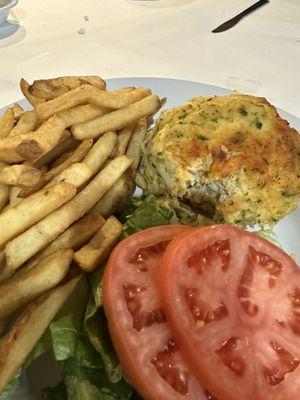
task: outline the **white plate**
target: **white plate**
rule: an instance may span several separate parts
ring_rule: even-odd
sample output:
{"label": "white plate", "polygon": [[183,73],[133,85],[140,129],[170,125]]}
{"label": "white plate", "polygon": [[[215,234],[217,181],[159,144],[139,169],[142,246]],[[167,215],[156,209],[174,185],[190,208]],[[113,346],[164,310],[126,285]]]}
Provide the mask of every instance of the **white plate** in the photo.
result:
{"label": "white plate", "polygon": [[[125,86],[143,86],[151,88],[153,92],[163,97],[167,97],[167,108],[179,105],[196,96],[203,96],[224,95],[230,93],[230,91],[219,87],[204,84],[196,82],[181,80],[160,78],[145,78],[120,78],[107,80],[108,90],[113,90]],[[53,384],[56,378],[56,373],[54,373],[53,368],[49,360],[39,360],[29,369],[28,376],[28,383],[24,387],[23,393],[12,396],[10,400],[28,400],[37,399],[38,393],[41,388],[46,386],[48,382]],[[279,222],[275,229],[276,235],[286,251],[290,253],[296,254],[298,263],[300,262],[300,250],[299,246],[300,240],[300,207],[296,211]],[[278,110],[281,116],[289,121],[290,125],[294,127],[300,131],[300,120],[292,115],[281,110]],[[22,106],[27,107],[26,101],[22,100],[19,102]]]}

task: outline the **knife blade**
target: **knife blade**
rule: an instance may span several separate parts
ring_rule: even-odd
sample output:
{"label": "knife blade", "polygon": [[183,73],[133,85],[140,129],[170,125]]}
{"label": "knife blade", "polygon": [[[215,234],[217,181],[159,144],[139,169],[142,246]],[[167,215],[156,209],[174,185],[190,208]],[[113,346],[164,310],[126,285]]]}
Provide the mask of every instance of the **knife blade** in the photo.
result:
{"label": "knife blade", "polygon": [[243,11],[234,17],[227,21],[223,23],[211,32],[215,33],[223,32],[231,28],[237,24],[242,18],[251,13],[255,10],[264,5],[270,2],[270,0],[259,0],[254,4]]}

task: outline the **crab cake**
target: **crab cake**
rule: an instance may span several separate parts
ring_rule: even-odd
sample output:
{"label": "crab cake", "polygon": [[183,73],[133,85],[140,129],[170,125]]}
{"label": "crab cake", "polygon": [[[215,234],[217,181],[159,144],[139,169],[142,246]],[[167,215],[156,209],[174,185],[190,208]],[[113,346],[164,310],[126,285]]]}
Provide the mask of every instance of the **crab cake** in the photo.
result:
{"label": "crab cake", "polygon": [[300,192],[300,136],[297,131],[289,126],[288,122],[280,118],[275,108],[263,98],[233,93],[229,96],[205,97],[194,98],[182,106],[163,112],[153,128],[149,133],[143,146],[141,162],[136,182],[143,190],[145,194],[153,193],[171,204],[183,222],[198,223],[198,216],[203,215],[210,218],[213,222],[235,224],[246,226],[273,224],[295,209]]}

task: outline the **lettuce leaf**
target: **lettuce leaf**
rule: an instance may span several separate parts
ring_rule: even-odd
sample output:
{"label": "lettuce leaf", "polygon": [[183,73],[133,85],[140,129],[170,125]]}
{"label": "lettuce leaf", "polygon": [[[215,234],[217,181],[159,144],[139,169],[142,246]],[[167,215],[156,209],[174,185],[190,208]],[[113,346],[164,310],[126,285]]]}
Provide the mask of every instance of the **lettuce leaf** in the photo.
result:
{"label": "lettuce leaf", "polygon": [[109,333],[106,319],[103,308],[102,295],[102,283],[103,267],[93,272],[90,276],[90,281],[92,290],[86,309],[84,319],[84,329],[90,341],[102,359],[106,373],[111,382],[115,383],[120,381],[122,378],[122,369],[112,344]]}
{"label": "lettuce leaf", "polygon": [[152,227],[169,224],[171,219],[173,215],[173,211],[161,205],[157,198],[153,195],[150,195],[143,200],[137,199],[132,199],[131,202],[126,205],[124,211],[123,216],[126,220],[123,231],[124,236],[128,236],[136,232]]}
{"label": "lettuce leaf", "polygon": [[64,380],[67,390],[69,399],[76,400],[127,400],[131,398],[132,394],[132,389],[123,380],[118,383],[111,383],[107,377],[104,370],[102,369],[93,368],[82,365],[80,361],[76,358],[71,358],[66,361],[64,371]]}
{"label": "lettuce leaf", "polygon": [[63,361],[74,355],[77,347],[77,342],[79,338],[81,329],[82,322],[89,294],[89,286],[87,280],[83,279],[77,287],[70,298],[54,319],[49,326],[49,330],[51,338],[52,348],[54,356],[57,361]]}
{"label": "lettuce leaf", "polygon": [[53,387],[50,388],[50,387],[44,389],[42,393],[42,400],[65,400],[68,398],[68,394],[64,383],[62,380],[57,386]]}
{"label": "lettuce leaf", "polygon": [[113,347],[110,337],[107,325],[106,317],[105,317],[103,309],[98,309],[92,296],[90,298],[86,311],[84,324],[85,330],[88,336],[90,342],[94,347],[101,357],[103,362],[105,371],[108,377],[111,382],[115,383],[119,382],[122,378],[122,369]]}

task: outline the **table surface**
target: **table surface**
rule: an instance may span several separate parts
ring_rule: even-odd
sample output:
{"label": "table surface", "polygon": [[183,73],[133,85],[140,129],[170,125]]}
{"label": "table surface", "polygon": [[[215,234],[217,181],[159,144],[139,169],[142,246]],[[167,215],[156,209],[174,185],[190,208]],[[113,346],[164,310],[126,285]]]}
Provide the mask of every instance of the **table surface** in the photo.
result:
{"label": "table surface", "polygon": [[[299,76],[300,54],[300,0],[274,0],[246,18],[229,31],[217,34],[210,33],[212,29],[250,5],[255,0],[166,0],[150,1],[116,0],[86,0],[82,1],[66,0],[20,0],[10,15],[10,23],[0,29],[0,107],[22,98],[18,85],[21,76],[30,81],[36,79],[71,74],[98,74],[105,78],[136,76],[169,77],[198,81],[265,97],[274,104],[300,118],[300,80]],[[79,34],[82,27],[85,33]]]}

